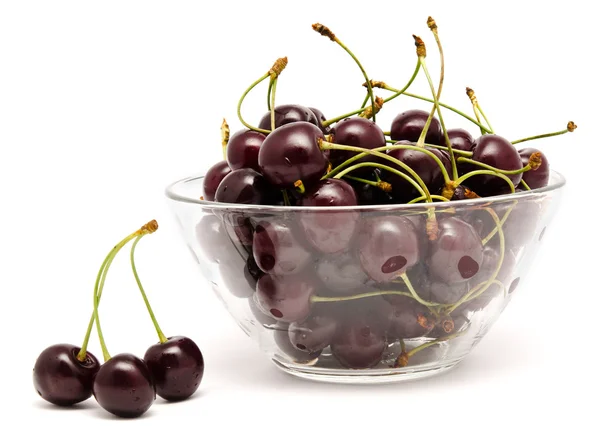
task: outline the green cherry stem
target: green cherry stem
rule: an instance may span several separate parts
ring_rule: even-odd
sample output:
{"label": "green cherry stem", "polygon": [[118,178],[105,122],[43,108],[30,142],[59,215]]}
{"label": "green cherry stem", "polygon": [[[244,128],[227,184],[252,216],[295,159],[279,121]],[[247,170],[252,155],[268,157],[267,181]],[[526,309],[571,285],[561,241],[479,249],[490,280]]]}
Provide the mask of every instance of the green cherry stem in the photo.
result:
{"label": "green cherry stem", "polygon": [[467,329],[453,333],[451,334],[423,344],[412,349],[408,352],[405,353],[406,360],[413,356],[420,351],[440,343],[456,338],[466,333]]}
{"label": "green cherry stem", "polygon": [[284,205],[286,206],[290,206],[291,204],[288,193],[286,189],[283,189],[282,192],[283,199],[284,201]]}
{"label": "green cherry stem", "polygon": [[[453,148],[453,153],[458,155],[461,156],[468,157],[472,157],[473,153],[474,152],[459,150]],[[447,151],[447,146],[437,145],[425,143],[424,146],[427,148],[434,148],[443,150]],[[397,141],[390,139],[386,139],[386,143],[393,144],[395,144],[399,141]]]}
{"label": "green cherry stem", "polygon": [[530,186],[522,179],[521,179],[520,183],[525,189],[526,190],[531,190]]}
{"label": "green cherry stem", "polygon": [[[431,195],[431,198],[434,199],[445,202],[449,202],[450,200],[447,198],[443,196],[439,195]],[[425,196],[421,196],[421,197],[416,198],[408,202],[407,204],[412,204],[420,202],[425,200],[426,198]]]}
{"label": "green cherry stem", "polygon": [[503,170],[492,166],[469,158],[463,157],[458,157],[458,162],[468,163],[502,174],[509,175],[513,175],[523,173],[533,169],[533,165],[529,163],[520,169],[512,170]]}
{"label": "green cherry stem", "polygon": [[[313,303],[321,303],[336,302],[356,300],[365,298],[370,297],[388,295],[395,295],[406,296],[415,299],[411,293],[395,290],[381,290],[377,291],[346,296],[333,297],[317,296],[311,296],[310,301]],[[438,306],[442,304],[432,304],[431,302],[429,306]]]}
{"label": "green cherry stem", "polygon": [[275,78],[271,80],[271,100],[270,119],[271,131],[275,130],[275,104],[276,90],[278,78]]}
{"label": "green cherry stem", "polygon": [[414,289],[410,280],[406,274],[405,272],[404,274],[400,275],[400,277],[404,282],[407,287],[415,300],[416,300],[420,303],[425,306],[430,307],[440,306],[441,304],[429,302],[422,299],[417,293]]}
{"label": "green cherry stem", "polygon": [[361,110],[365,108],[366,105],[369,100],[370,96],[368,90],[365,96],[365,97],[361,106]]}
{"label": "green cherry stem", "polygon": [[[152,232],[156,225],[157,225],[155,220],[149,222],[136,231],[127,236],[116,245],[112,249],[105,258],[98,272],[94,287],[94,311],[91,316],[81,349],[77,356],[80,361],[84,361],[86,357],[89,341],[96,318],[96,311],[97,313],[96,303],[99,303],[103,291],[104,285],[108,271],[114,259],[120,250],[130,241],[139,235],[146,232]],[[110,357],[107,352],[104,356],[108,356],[109,359]]]}
{"label": "green cherry stem", "polygon": [[242,105],[245,98],[251,90],[259,84],[270,76],[269,71],[262,76],[250,85],[244,92],[238,102],[237,108],[237,112],[238,118],[243,125],[247,128],[251,130],[259,132],[264,134],[268,134],[271,132],[268,130],[260,129],[249,124],[244,120],[242,115],[241,110]]}
{"label": "green cherry stem", "polygon": [[392,188],[391,184],[384,181],[378,180],[380,181],[374,181],[361,178],[347,175],[344,175],[344,179],[345,178],[372,186],[380,189],[385,192],[391,192]]}
{"label": "green cherry stem", "polygon": [[159,338],[160,344],[164,343],[168,341],[166,337],[163,333],[156,319],[145,292],[142,285],[136,268],[134,256],[135,256],[135,249],[138,243],[146,234],[142,234],[137,236],[132,245],[130,252],[130,260],[133,274],[143,299],[147,309],[155,328]]}
{"label": "green cherry stem", "polygon": [[[503,228],[503,226],[507,220],[515,206],[517,205],[518,201],[513,201],[512,205],[510,207],[505,213],[503,217],[500,221],[500,222],[499,226]],[[498,226],[495,226],[493,230],[491,230],[489,234],[482,240],[482,245],[485,246],[495,235],[498,231]]]}
{"label": "green cherry stem", "polygon": [[473,176],[480,175],[489,175],[496,176],[505,180],[511,189],[511,193],[515,193],[515,189],[514,185],[510,179],[505,175],[494,170],[475,170],[477,171],[472,171],[466,174],[459,178],[455,181],[456,185],[459,185],[469,178]]}
{"label": "green cherry stem", "polygon": [[267,107],[268,111],[271,111],[272,106],[271,105],[271,96],[273,84],[274,80],[272,78],[269,82],[269,84],[267,94]]}
{"label": "green cherry stem", "polygon": [[517,140],[512,142],[513,145],[528,141],[555,136],[561,135],[569,132],[573,132],[577,127],[577,126],[573,121],[569,121],[566,129],[560,131],[533,136],[528,137]]}

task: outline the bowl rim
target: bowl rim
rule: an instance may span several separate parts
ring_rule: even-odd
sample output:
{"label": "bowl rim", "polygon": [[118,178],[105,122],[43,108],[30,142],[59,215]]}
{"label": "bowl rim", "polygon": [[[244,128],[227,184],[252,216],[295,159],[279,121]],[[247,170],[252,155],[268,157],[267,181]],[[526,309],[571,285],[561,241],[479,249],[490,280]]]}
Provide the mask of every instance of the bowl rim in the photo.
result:
{"label": "bowl rim", "polygon": [[444,202],[405,204],[383,204],[348,206],[291,206],[221,203],[183,195],[177,192],[177,187],[187,183],[195,182],[204,178],[205,174],[201,173],[185,177],[168,184],[164,191],[166,197],[173,201],[197,205],[216,210],[257,211],[281,212],[300,211],[317,211],[321,212],[330,211],[365,211],[374,210],[379,211],[383,210],[387,211],[429,209],[433,206],[437,208],[477,206],[483,204],[490,204],[513,200],[532,200],[559,189],[566,185],[566,178],[560,173],[554,170],[550,170],[549,185],[532,190],[493,196]]}

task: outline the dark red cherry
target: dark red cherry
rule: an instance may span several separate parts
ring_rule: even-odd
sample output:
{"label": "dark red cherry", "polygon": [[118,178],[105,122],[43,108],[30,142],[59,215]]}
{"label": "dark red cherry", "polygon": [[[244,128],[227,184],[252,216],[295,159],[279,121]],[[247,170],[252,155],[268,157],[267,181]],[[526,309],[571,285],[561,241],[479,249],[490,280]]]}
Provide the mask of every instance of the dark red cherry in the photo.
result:
{"label": "dark red cherry", "polygon": [[278,275],[288,275],[300,272],[309,261],[312,255],[304,247],[297,238],[290,224],[282,222],[275,222],[261,221],[256,225],[253,242],[253,255],[258,266],[263,272]]}
{"label": "dark red cherry", "polygon": [[247,282],[252,289],[255,290],[257,281],[264,273],[260,269],[257,264],[253,256],[254,255],[249,255],[246,261],[246,264],[244,268],[244,276]]}
{"label": "dark red cherry", "polygon": [[429,301],[442,304],[454,304],[467,294],[471,287],[466,282],[452,283],[436,281],[432,281],[429,285]]}
{"label": "dark red cherry", "polygon": [[[386,192],[377,187],[358,181],[348,179],[347,182],[353,187],[357,199],[358,205],[374,205],[391,204],[395,201],[390,193]],[[378,181],[377,177],[369,175],[365,175],[364,177],[372,181]],[[377,167],[373,173],[377,172],[380,180],[384,178]]]}
{"label": "dark red cherry", "polygon": [[59,406],[70,406],[88,399],[92,394],[93,379],[100,367],[100,363],[94,355],[88,352],[84,361],[80,361],[77,356],[81,348],[68,344],[57,344],[47,348],[37,357],[33,370],[33,382],[36,392],[46,401]]}
{"label": "dark red cherry", "polygon": [[530,170],[523,173],[523,181],[532,189],[544,187],[548,184],[550,175],[550,169],[547,157],[539,150],[534,148],[527,148],[519,150],[519,154],[524,167],[529,163],[530,156],[535,152],[540,152],[542,155],[542,162],[536,171]]}
{"label": "dark red cherry", "polygon": [[314,285],[302,276],[297,275],[275,276],[266,274],[258,280],[256,291],[256,301],[257,305],[265,314],[269,314],[275,319],[288,323],[302,321],[309,315],[311,307],[311,297],[315,291]]}
{"label": "dark red cherry", "polygon": [[388,337],[394,339],[406,339],[424,337],[432,330],[435,325],[432,315],[428,308],[422,305],[412,298],[400,295],[391,295],[385,298],[391,305],[391,309],[389,315],[390,325],[388,329]]}
{"label": "dark red cherry", "polygon": [[[287,104],[276,106],[274,110],[275,114],[275,128],[288,124],[298,122],[308,122],[318,127],[318,120],[313,111],[307,107],[301,105]],[[271,130],[271,116],[270,112],[266,112],[260,120],[258,128],[266,130]]]}
{"label": "dark red cherry", "polygon": [[[428,112],[421,110],[408,110],[397,115],[392,122],[391,126],[390,135],[391,139],[397,141],[405,140],[416,143],[418,140],[429,116]],[[443,145],[443,137],[441,125],[437,118],[433,117],[426,135],[425,142],[429,144],[438,145]]]}
{"label": "dark red cherry", "polygon": [[[308,242],[317,250],[323,253],[336,253],[346,249],[353,238],[359,215],[358,212],[352,210],[332,211],[317,210],[300,212],[299,223]],[[354,190],[347,182],[337,179],[326,179],[319,182],[306,192],[300,203],[301,206],[314,207],[352,207],[357,205],[357,200]]]}
{"label": "dark red cherry", "polygon": [[318,109],[312,107],[308,107],[313,113],[317,119],[317,126],[320,128],[324,135],[330,134],[331,132],[331,127],[329,126],[323,126],[323,121],[324,123],[327,119],[322,112]]}
{"label": "dark red cherry", "polygon": [[[504,138],[497,135],[487,134],[478,138],[475,142],[472,159],[479,162],[504,170],[517,170],[522,168],[521,157],[512,144]],[[479,196],[490,196],[500,194],[506,191],[507,187],[507,183],[504,179],[491,175],[476,175],[466,180],[464,184],[476,192]],[[507,176],[516,187],[522,178],[522,173]],[[483,168],[473,165],[467,165],[467,170],[475,170]]]}
{"label": "dark red cherry", "polygon": [[364,271],[374,280],[378,282],[385,282],[393,280],[403,274],[408,269],[417,263],[419,256],[419,243],[415,228],[411,221],[404,217],[398,216],[383,216],[379,217],[371,217],[364,220],[358,236],[358,246],[359,258]]}
{"label": "dark red cherry", "polygon": [[346,252],[322,258],[316,263],[316,274],[326,288],[337,294],[343,294],[360,293],[369,279],[363,270],[361,266],[358,258],[353,251]]}
{"label": "dark red cherry", "polygon": [[[413,169],[422,180],[431,193],[437,192],[443,187],[444,181],[442,171],[438,163],[430,156],[420,151],[409,149],[394,149],[388,151],[388,155],[401,161]],[[411,199],[421,196],[413,185],[398,175],[387,172],[385,177],[392,185],[392,194],[394,198],[401,202],[406,202]],[[440,150],[429,148],[427,149],[434,154],[445,164],[450,159],[446,159]],[[405,141],[399,141],[396,145],[414,145],[416,144]],[[398,168],[402,173],[407,173],[404,169]],[[410,174],[407,175],[412,178]]]}
{"label": "dark red cherry", "polygon": [[254,170],[249,168],[244,168],[233,171],[222,180],[216,192],[215,198],[216,202],[243,204],[254,204],[267,205],[273,203],[275,197],[279,194],[267,181],[263,176]]}
{"label": "dark red cherry", "polygon": [[[332,131],[333,138],[332,142],[339,144],[363,148],[368,150],[386,146],[386,140],[382,130],[379,126],[369,119],[358,117],[354,117],[344,119],[336,124]],[[357,154],[356,152],[339,150],[333,149],[330,153],[330,160],[333,166],[335,167]],[[381,162],[380,158],[372,156],[365,156],[352,164],[368,162]],[[358,175],[370,173],[372,168],[362,168],[350,174]]]}
{"label": "dark red cherry", "polygon": [[433,330],[428,334],[428,337],[435,338],[442,338],[454,333],[464,330],[465,326],[469,324],[470,320],[468,316],[468,312],[464,310],[460,311],[456,310],[448,317],[441,319],[437,323]]}
{"label": "dark red cherry", "polygon": [[297,363],[304,364],[313,361],[320,356],[321,352],[320,350],[312,353],[307,351],[301,350],[296,347],[291,343],[287,324],[281,322],[278,323],[276,328],[273,332],[273,338],[278,348],[290,359]]}
{"label": "dark red cherry", "polygon": [[342,365],[349,368],[358,369],[370,368],[376,365],[380,362],[387,344],[385,334],[386,330],[379,325],[376,319],[371,316],[359,313],[341,324],[331,346],[331,350],[333,355],[338,361]]}
{"label": "dark red cherry", "polygon": [[204,374],[204,361],[202,353],[194,341],[184,336],[171,337],[164,343],[158,343],[150,347],[145,353],[144,360],[152,375],[155,385],[157,395],[168,401],[180,401],[188,398],[198,389]]}
{"label": "dark red cherry", "polygon": [[227,259],[236,254],[235,249],[219,217],[212,214],[205,214],[200,220],[195,229],[197,242],[204,257],[211,262],[219,263]]}
{"label": "dark red cherry", "polygon": [[289,339],[293,346],[300,350],[311,353],[320,352],[331,344],[337,329],[337,322],[336,318],[324,309],[314,311],[307,319],[301,322],[295,322],[289,325]]}
{"label": "dark red cherry", "polygon": [[432,278],[449,284],[463,282],[475,276],[479,271],[483,258],[483,245],[480,237],[471,225],[456,217],[442,219],[438,219],[438,226],[439,230],[437,239],[430,242],[429,255],[427,262],[429,271]]}
{"label": "dark red cherry", "polygon": [[254,297],[248,299],[247,298],[251,314],[249,322],[254,325],[259,325],[266,328],[266,327],[270,328],[277,324],[277,320],[276,320],[270,315],[266,314],[258,307]]}
{"label": "dark red cherry", "polygon": [[456,128],[447,130],[448,137],[450,140],[451,145],[453,149],[464,151],[471,151],[474,146],[474,140],[471,134],[467,131],[461,128]]}
{"label": "dark red cherry", "polygon": [[229,166],[226,161],[220,161],[212,166],[207,172],[204,178],[203,183],[203,196],[205,200],[210,201],[214,201],[216,192],[222,180],[231,172],[231,168]]}
{"label": "dark red cherry", "polygon": [[226,150],[227,152],[227,160],[229,167],[233,170],[244,168],[250,168],[259,171],[258,162],[258,155],[260,147],[266,137],[263,133],[250,130],[240,130],[230,137]]}
{"label": "dark red cherry", "polygon": [[231,258],[228,262],[219,263],[219,274],[223,282],[226,289],[237,298],[248,298],[254,295],[256,281],[248,280],[246,273],[246,263],[241,256]]}
{"label": "dark red cherry", "polygon": [[145,413],[154,402],[156,394],[151,372],[145,362],[132,354],[124,353],[113,356],[102,365],[95,378],[93,385],[93,394],[100,406],[109,412],[120,417],[131,418],[138,417]]}
{"label": "dark red cherry", "polygon": [[293,188],[296,181],[301,180],[307,188],[317,183],[326,170],[328,163],[325,156],[319,147],[318,140],[323,138],[323,134],[317,126],[307,122],[295,122],[278,128],[269,134],[259,152],[259,164],[261,171],[269,182],[279,188]]}

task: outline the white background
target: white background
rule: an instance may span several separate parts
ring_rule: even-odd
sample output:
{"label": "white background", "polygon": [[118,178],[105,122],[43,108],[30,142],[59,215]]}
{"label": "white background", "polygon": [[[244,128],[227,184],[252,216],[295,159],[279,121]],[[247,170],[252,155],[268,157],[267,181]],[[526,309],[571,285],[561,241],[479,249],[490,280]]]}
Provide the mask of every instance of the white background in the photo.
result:
{"label": "white background", "polygon": [[[0,331],[0,425],[11,425],[10,434],[30,429],[51,433],[137,433],[160,432],[218,433],[226,429],[242,433],[480,433],[556,429],[593,433],[599,383],[597,359],[599,284],[597,271],[599,234],[597,216],[598,182],[597,37],[587,1],[551,2],[337,2],[231,1],[212,2],[102,1],[2,1],[0,8]],[[448,58],[443,100],[470,111],[463,87],[472,86],[497,132],[509,139],[562,129],[571,118],[580,126],[576,133],[536,143],[568,181],[565,199],[526,282],[487,336],[457,369],[439,377],[412,383],[367,387],[325,385],[299,380],[280,373],[238,328],[201,278],[176,228],[162,191],[169,182],[205,170],[220,158],[220,121],[226,116],[234,131],[241,126],[234,115],[237,99],[246,86],[266,71],[277,57],[288,55],[290,64],[279,80],[278,101],[318,106],[330,117],[353,109],[364,98],[360,71],[339,47],[310,30],[312,22],[325,22],[362,60],[370,76],[401,87],[416,64],[412,34],[420,34],[429,46],[428,64],[437,81],[438,62],[426,16],[435,17]],[[188,402],[168,406],[159,400],[141,420],[123,421],[111,417],[90,400],[76,410],[59,410],[43,402],[34,392],[30,371],[40,350],[59,341],[80,344],[90,314],[94,279],[103,257],[117,241],[153,217],[159,221],[160,231],[141,242],[138,254],[139,271],[166,335],[189,335],[202,347],[207,369],[199,392]],[[123,253],[112,267],[101,312],[109,351],[142,354],[156,339]],[[405,108],[427,107],[401,97],[384,109],[378,119],[385,130],[394,115]],[[246,101],[245,114],[255,123],[265,110],[264,87]],[[459,118],[447,115],[447,123],[472,129]],[[428,94],[422,74],[414,89]],[[91,349],[100,355],[95,337]]]}

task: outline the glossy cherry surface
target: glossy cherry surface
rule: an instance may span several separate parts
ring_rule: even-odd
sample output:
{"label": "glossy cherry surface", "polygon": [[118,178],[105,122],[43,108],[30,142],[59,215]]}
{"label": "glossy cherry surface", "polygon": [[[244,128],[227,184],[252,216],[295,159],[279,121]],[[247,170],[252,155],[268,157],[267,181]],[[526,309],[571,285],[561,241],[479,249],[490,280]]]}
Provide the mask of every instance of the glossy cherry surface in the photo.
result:
{"label": "glossy cherry surface", "polygon": [[311,353],[319,352],[329,346],[335,336],[337,328],[337,321],[335,317],[328,313],[326,309],[315,310],[308,318],[301,322],[295,322],[289,325],[289,339],[293,346],[303,351]]}
{"label": "glossy cherry surface", "polygon": [[145,352],[144,360],[152,375],[155,385],[157,395],[169,401],[178,401],[186,399],[196,392],[202,380],[204,372],[204,361],[202,353],[194,341],[184,336],[171,337],[164,343],[156,343]]}
{"label": "glossy cherry surface", "polygon": [[[301,105],[291,104],[287,104],[276,106],[274,110],[275,114],[275,128],[277,128],[287,124],[298,122],[308,122],[318,127],[318,120],[313,111],[307,107]],[[259,123],[258,128],[267,130],[271,130],[271,116],[270,111],[264,114]]]}
{"label": "glossy cherry surface", "polygon": [[309,108],[313,113],[315,116],[317,120],[317,125],[321,130],[324,134],[330,134],[331,132],[331,127],[329,126],[323,126],[323,122],[324,122],[328,119],[324,116],[323,112],[318,109],[313,107],[309,107]]}
{"label": "glossy cherry surface", "polygon": [[348,368],[361,369],[373,367],[380,362],[387,343],[385,336],[385,329],[378,324],[377,320],[370,316],[359,313],[351,319],[347,319],[344,323],[339,326],[339,330],[331,346],[332,353],[339,363]]}
{"label": "glossy cherry surface", "polygon": [[[355,210],[335,211],[307,211],[301,214],[299,220],[300,225],[308,242],[318,251],[324,253],[334,253],[346,250],[353,238],[359,215]],[[357,199],[354,189],[345,180],[333,179],[326,179],[319,182],[306,192],[300,203],[301,206],[314,207],[352,207],[357,205]]]}
{"label": "glossy cherry surface", "polygon": [[272,204],[277,196],[280,195],[267,181],[261,174],[250,168],[244,168],[233,171],[222,180],[216,192],[215,199],[218,202],[242,204],[256,204],[265,205]]}
{"label": "glossy cherry surface", "polygon": [[314,285],[306,280],[301,276],[296,275],[282,276],[275,276],[266,274],[258,280],[256,291],[256,301],[257,305],[265,314],[269,314],[275,319],[288,323],[302,321],[309,315],[311,307],[311,297],[315,291]]}
{"label": "glossy cherry surface", "polygon": [[[370,150],[371,149],[382,147],[386,145],[386,139],[380,127],[372,121],[368,119],[360,117],[353,117],[344,119],[336,124],[332,131],[333,136],[332,141],[337,144],[358,147]],[[356,155],[356,152],[332,149],[330,153],[330,160],[333,166],[337,166],[352,157]],[[372,156],[366,156],[353,163],[356,164],[366,162],[381,162],[380,158]],[[370,172],[371,168],[361,168],[350,175],[364,174]]]}
{"label": "glossy cherry surface", "polygon": [[434,320],[428,308],[420,304],[414,299],[407,296],[397,295],[393,295],[386,297],[392,308],[389,314],[390,325],[388,329],[388,337],[395,339],[408,339],[426,336],[435,326]]}
{"label": "glossy cherry surface", "polygon": [[321,258],[317,262],[315,268],[316,275],[326,288],[336,294],[345,294],[360,293],[369,278],[363,270],[357,255],[352,251],[346,252]]}
{"label": "glossy cherry surface", "polygon": [[45,400],[59,406],[70,406],[88,399],[92,394],[93,379],[100,367],[100,363],[94,355],[88,352],[85,360],[81,361],[76,357],[81,348],[68,344],[56,344],[45,349],[37,358],[33,370],[33,382],[35,390]]}
{"label": "glossy cherry surface", "polygon": [[241,130],[232,135],[229,140],[226,150],[227,154],[227,160],[229,167],[233,170],[244,168],[251,168],[259,172],[258,159],[258,155],[260,147],[266,137],[263,133],[250,130]]}
{"label": "glossy cherry surface", "polygon": [[522,161],[522,165],[525,166],[529,163],[530,156],[535,152],[541,153],[542,162],[536,171],[531,170],[523,173],[522,179],[532,189],[544,187],[548,184],[550,175],[550,166],[547,158],[540,150],[533,148],[526,148],[518,151]]}
{"label": "glossy cherry surface", "polygon": [[151,372],[144,361],[132,354],[124,353],[113,356],[102,365],[95,378],[93,385],[93,394],[100,406],[109,412],[120,417],[132,418],[141,416],[149,409],[155,400],[156,394]]}
{"label": "glossy cherry surface", "polygon": [[272,221],[274,222],[262,221],[256,224],[253,242],[253,255],[258,266],[263,272],[278,275],[288,275],[295,274],[301,271],[309,261],[311,257],[310,253],[301,243],[296,234],[298,231],[293,228],[291,223]]}
{"label": "glossy cherry surface", "polygon": [[317,183],[326,170],[328,163],[318,144],[318,139],[323,139],[323,133],[316,125],[306,122],[297,122],[285,125],[271,132],[262,145],[259,152],[259,167],[268,181],[279,188],[293,188],[296,181],[301,180],[306,188]]}
{"label": "glossy cherry surface", "polygon": [[276,326],[273,332],[273,338],[278,348],[290,359],[297,363],[308,363],[321,355],[321,351],[311,353],[297,348],[292,344],[289,337],[288,324],[279,322]]}
{"label": "glossy cherry surface", "polygon": [[447,132],[452,148],[457,150],[466,151],[471,151],[475,145],[474,140],[471,134],[467,130],[460,128],[456,128],[452,129],[448,129]]}
{"label": "glossy cherry surface", "polygon": [[231,171],[231,169],[226,161],[220,161],[212,166],[207,172],[204,179],[203,184],[203,196],[205,200],[210,201],[214,201],[216,192],[221,182]]}
{"label": "glossy cherry surface", "polygon": [[[404,140],[416,143],[418,140],[430,114],[426,111],[413,109],[401,113],[394,118],[391,125],[390,135],[391,139],[397,141]],[[443,145],[443,136],[440,121],[435,117],[433,117],[426,135],[425,143],[436,145]]]}
{"label": "glossy cherry surface", "polygon": [[448,284],[463,282],[475,276],[479,271],[483,258],[483,245],[480,237],[471,225],[456,217],[438,219],[439,234],[436,240],[430,242],[430,250],[427,261],[429,270],[433,278]]}
{"label": "glossy cherry surface", "polygon": [[419,243],[414,225],[407,218],[399,216],[368,217],[363,221],[358,238],[358,246],[359,258],[364,271],[374,280],[378,282],[386,282],[400,276],[408,269],[417,263],[419,256]]}

